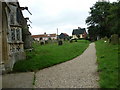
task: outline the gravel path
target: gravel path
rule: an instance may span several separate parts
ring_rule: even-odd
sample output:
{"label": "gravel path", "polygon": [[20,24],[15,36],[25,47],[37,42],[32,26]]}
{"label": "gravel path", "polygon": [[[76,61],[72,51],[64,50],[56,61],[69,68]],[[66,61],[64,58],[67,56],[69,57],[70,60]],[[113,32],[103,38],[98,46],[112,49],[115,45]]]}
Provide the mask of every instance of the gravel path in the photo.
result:
{"label": "gravel path", "polygon": [[88,48],[87,48],[83,54],[72,60],[58,65],[56,65],[52,67],[41,70],[36,73],[36,77],[35,86],[33,87],[38,88],[97,88],[99,87],[98,82],[99,78],[97,72],[96,55],[95,44],[93,43],[91,43]]}

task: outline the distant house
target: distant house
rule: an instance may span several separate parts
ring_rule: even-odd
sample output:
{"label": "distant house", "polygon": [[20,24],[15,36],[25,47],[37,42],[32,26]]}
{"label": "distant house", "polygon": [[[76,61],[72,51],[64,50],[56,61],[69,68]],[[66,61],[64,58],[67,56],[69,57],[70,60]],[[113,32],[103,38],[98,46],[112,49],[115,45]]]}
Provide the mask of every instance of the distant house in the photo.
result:
{"label": "distant house", "polygon": [[49,40],[49,39],[53,40],[57,39],[57,35],[55,34],[49,34],[43,33],[45,34],[36,35],[32,35],[32,36],[35,40],[40,41],[41,39],[47,41],[45,40]]}
{"label": "distant house", "polygon": [[64,39],[65,40],[69,39],[69,35],[65,33],[61,33],[59,36],[59,39]]}
{"label": "distant house", "polygon": [[72,39],[85,38],[86,38],[87,34],[85,28],[82,28],[78,27],[78,29],[73,29],[72,35]]}

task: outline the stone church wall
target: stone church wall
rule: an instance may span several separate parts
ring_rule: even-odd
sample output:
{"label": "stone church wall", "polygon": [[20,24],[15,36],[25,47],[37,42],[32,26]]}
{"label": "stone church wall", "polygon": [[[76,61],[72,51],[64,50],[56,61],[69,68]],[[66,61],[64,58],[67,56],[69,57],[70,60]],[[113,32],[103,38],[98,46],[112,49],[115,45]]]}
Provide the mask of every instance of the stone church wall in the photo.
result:
{"label": "stone church wall", "polygon": [[[27,22],[23,16],[22,11],[20,8],[19,3],[20,2],[0,2],[0,10],[1,8],[0,13],[1,13],[0,17],[2,18],[0,18],[2,22],[0,22],[0,62],[1,70],[4,72],[2,73],[12,71],[13,67],[15,63],[16,62],[20,60],[25,60],[26,56],[25,53],[24,48],[31,48],[32,46],[31,42],[32,44],[31,37],[30,38],[31,34],[31,32],[30,34],[29,29],[27,25]],[[27,45],[28,42],[28,47]],[[19,12],[21,13],[18,13]],[[25,29],[26,28],[28,29]],[[23,37],[24,36],[26,37]]]}

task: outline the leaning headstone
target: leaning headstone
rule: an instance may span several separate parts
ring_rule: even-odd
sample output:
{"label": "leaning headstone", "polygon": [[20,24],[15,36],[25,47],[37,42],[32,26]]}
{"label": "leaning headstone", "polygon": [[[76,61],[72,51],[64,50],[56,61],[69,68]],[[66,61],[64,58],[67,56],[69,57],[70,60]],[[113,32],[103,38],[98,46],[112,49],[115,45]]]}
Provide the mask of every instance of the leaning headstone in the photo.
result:
{"label": "leaning headstone", "polygon": [[117,34],[113,34],[110,39],[110,43],[113,44],[118,44],[119,38]]}

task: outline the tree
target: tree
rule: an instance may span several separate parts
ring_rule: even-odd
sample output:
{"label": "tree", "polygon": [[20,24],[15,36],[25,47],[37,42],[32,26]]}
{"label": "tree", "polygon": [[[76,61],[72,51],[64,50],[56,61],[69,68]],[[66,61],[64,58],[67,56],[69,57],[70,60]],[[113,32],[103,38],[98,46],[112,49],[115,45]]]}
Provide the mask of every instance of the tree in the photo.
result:
{"label": "tree", "polygon": [[90,40],[95,41],[93,40],[97,40],[97,36],[99,36],[98,31],[97,27],[98,28],[97,26],[90,26],[89,28],[88,26],[88,31],[90,39]]}
{"label": "tree", "polygon": [[[92,33],[91,34],[95,33],[93,34],[95,34],[95,36],[105,37],[103,36],[108,36],[109,37],[110,36],[109,32],[107,28],[108,28],[107,17],[110,13],[109,14],[110,4],[109,2],[96,2],[94,6],[90,8],[91,12],[90,10],[90,15],[86,20],[86,22],[89,27],[88,28],[89,32],[94,32]],[[91,30],[93,31],[90,31]]]}
{"label": "tree", "polygon": [[110,15],[108,15],[107,20],[107,24],[108,22],[110,29],[109,27],[111,34],[118,34],[120,38],[120,28],[119,30],[120,22],[120,1],[118,2],[113,2],[111,5],[111,7],[109,11]]}
{"label": "tree", "polygon": [[120,0],[119,2],[115,2],[111,3],[107,2],[97,2],[90,8],[91,12],[90,10],[90,15],[91,16],[87,17],[86,22],[88,26],[88,30],[89,34],[90,37],[95,40],[97,36],[100,36],[101,38],[107,36],[108,38],[113,34],[118,34],[120,38],[120,32],[119,28],[120,24]]}

